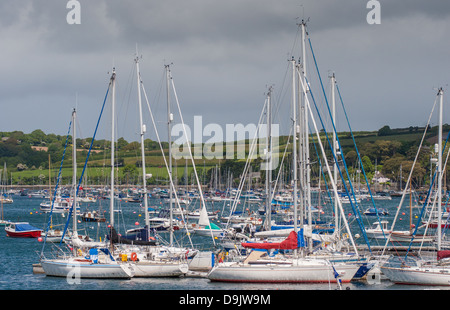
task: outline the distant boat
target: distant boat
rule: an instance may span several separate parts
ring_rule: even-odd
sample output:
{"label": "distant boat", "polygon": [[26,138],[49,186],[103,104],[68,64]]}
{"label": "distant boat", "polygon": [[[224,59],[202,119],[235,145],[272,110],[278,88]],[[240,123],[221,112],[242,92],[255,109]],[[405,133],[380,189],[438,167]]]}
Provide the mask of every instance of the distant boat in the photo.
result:
{"label": "distant boat", "polygon": [[[70,198],[62,198],[61,196],[57,196],[58,197],[55,197],[53,203],[50,199],[47,201],[45,201],[40,204],[40,211],[44,212],[49,213],[50,211],[54,213],[59,213],[68,212],[70,208],[71,200]],[[77,203],[77,208],[79,211],[79,207]],[[52,207],[52,203],[53,205],[53,210]]]}
{"label": "distant boat", "polygon": [[369,216],[384,215],[389,215],[389,212],[385,209],[380,208],[380,209],[372,207],[365,210],[364,214]]}
{"label": "distant boat", "polygon": [[[0,203],[6,204],[10,204],[13,203],[13,198],[12,200],[11,193],[6,193],[6,188],[3,187],[7,186],[2,182],[1,187],[2,187],[0,193],[1,193],[0,198]],[[4,164],[3,173],[3,177],[0,177],[0,179],[6,180],[7,173],[6,161]]]}
{"label": "distant boat", "polygon": [[[392,200],[392,198],[390,194],[386,192],[377,192],[371,197],[375,200]],[[368,195],[367,198],[370,198],[370,195]]]}
{"label": "distant boat", "polygon": [[88,211],[84,212],[81,216],[82,221],[87,222],[106,222],[106,218],[94,210],[95,211]]}
{"label": "distant boat", "polygon": [[1,196],[0,198],[0,202],[4,204],[9,204],[13,203],[13,199],[10,197],[5,196]]}
{"label": "distant boat", "polygon": [[27,194],[29,198],[45,198],[46,195],[44,191],[42,190],[38,190],[40,191],[30,192]]}
{"label": "distant boat", "polygon": [[[187,213],[186,216],[187,219],[193,219],[197,220],[200,219],[201,213],[201,209],[198,209]],[[209,219],[217,219],[219,211],[218,210],[213,212],[208,212],[206,213]]]}
{"label": "distant boat", "polygon": [[6,231],[8,237],[34,238],[40,237],[43,230],[38,228],[31,225],[27,222],[14,222],[16,223],[11,223],[5,227],[5,231]]}

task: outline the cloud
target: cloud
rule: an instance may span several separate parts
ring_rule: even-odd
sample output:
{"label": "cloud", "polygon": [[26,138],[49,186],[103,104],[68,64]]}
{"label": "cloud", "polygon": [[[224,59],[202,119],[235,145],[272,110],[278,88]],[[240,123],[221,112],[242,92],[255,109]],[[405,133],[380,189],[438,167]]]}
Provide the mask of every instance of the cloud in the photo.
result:
{"label": "cloud", "polygon": [[[248,0],[208,1],[203,0],[131,1],[107,0],[81,1],[81,25],[69,25],[66,21],[66,0],[24,0],[20,1],[1,1],[0,6],[0,38],[3,47],[0,53],[1,131],[23,130],[27,133],[39,128],[48,133],[65,134],[72,107],[78,105],[80,122],[84,128],[93,128],[109,81],[109,73],[114,65],[118,75],[118,92],[122,114],[131,125],[120,124],[129,140],[136,139],[136,86],[132,83],[136,45],[141,56],[141,73],[152,104],[164,120],[164,65],[170,63],[186,122],[192,121],[194,115],[202,115],[205,123],[256,123],[263,106],[268,85],[273,85],[279,112],[276,119],[285,127],[289,126],[288,59],[301,57],[297,25],[302,19],[308,19],[308,30],[325,87],[329,71],[336,74],[354,130],[376,130],[386,124],[395,127],[419,125],[426,120],[429,108],[434,103],[435,87],[448,85],[449,43],[448,39],[450,4],[445,1],[381,1],[381,25],[367,25],[366,1],[355,0],[341,1]],[[308,52],[307,71],[314,83],[314,92],[319,100],[321,91],[311,53]],[[43,109],[46,117],[35,117]],[[165,130],[162,120],[158,125]]]}

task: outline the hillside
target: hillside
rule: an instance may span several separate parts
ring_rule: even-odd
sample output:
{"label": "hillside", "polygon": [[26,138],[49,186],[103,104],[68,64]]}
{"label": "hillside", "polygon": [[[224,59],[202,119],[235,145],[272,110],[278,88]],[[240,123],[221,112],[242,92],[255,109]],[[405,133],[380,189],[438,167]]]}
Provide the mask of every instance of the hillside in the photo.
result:
{"label": "hillside", "polygon": [[[3,180],[7,179],[7,184],[43,185],[48,184],[50,171],[50,183],[55,184],[63,156],[66,137],[53,134],[46,134],[40,130],[36,130],[28,135],[20,131],[8,132],[0,132],[0,163],[6,163],[8,176],[2,175]],[[363,163],[364,169],[369,177],[374,174],[375,168],[394,182],[398,182],[401,168],[404,179],[408,174],[425,128],[414,127],[390,129],[387,125],[377,131],[366,131],[354,132],[355,141]],[[141,184],[140,169],[141,164],[140,153],[140,144],[136,142],[128,142],[121,138],[116,142],[118,184]],[[208,159],[204,158],[194,160],[201,183],[208,185],[220,176],[219,182],[226,182],[227,175],[232,173],[237,182],[245,163],[244,159]],[[94,141],[85,176],[88,184],[106,184],[110,173],[110,142],[103,140]],[[164,185],[168,183],[168,173],[157,142],[147,139],[145,143],[146,171],[154,176],[147,183]],[[414,182],[418,185],[425,185],[429,180],[430,158],[432,150],[429,146],[437,142],[437,126],[428,130],[424,149],[420,154],[417,170],[414,174]],[[354,174],[359,162],[351,134],[347,131],[338,134],[347,167],[350,174]],[[174,176],[178,184],[192,183],[193,178],[193,168],[189,159],[173,160]],[[71,160],[72,142],[69,135],[61,175],[63,184],[70,184],[72,177]],[[78,175],[81,173],[87,154],[88,149],[92,139],[76,139]],[[317,161],[315,141],[315,136],[312,136],[310,151],[312,161]],[[279,137],[279,150],[284,151],[288,137]],[[252,172],[259,172],[261,159],[252,161]],[[291,143],[287,148],[286,163],[290,163],[290,156],[292,149]],[[325,147],[329,151],[328,143],[325,138],[325,133],[320,134]],[[289,181],[289,164],[284,166],[286,180]],[[163,143],[164,153],[168,156],[168,143]],[[246,153],[248,156],[249,141],[245,142]],[[449,130],[450,126],[444,125],[445,132]],[[318,177],[319,171],[312,169]],[[273,174],[276,178],[278,168]],[[279,153],[280,161],[283,154]],[[263,171],[261,177],[265,176]]]}

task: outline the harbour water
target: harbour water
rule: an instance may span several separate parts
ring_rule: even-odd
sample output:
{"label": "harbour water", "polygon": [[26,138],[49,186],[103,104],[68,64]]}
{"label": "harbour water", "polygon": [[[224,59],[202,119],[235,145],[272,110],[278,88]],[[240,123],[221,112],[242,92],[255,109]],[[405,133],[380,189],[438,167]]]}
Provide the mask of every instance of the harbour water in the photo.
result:
{"label": "harbour water", "polygon": [[[15,238],[7,237],[3,227],[0,236],[0,290],[80,290],[99,291],[106,290],[135,291],[171,291],[181,295],[187,292],[224,291],[267,291],[322,290],[339,290],[338,284],[241,284],[212,282],[202,277],[160,278],[134,278],[127,280],[111,280],[81,279],[79,283],[71,283],[64,278],[47,277],[43,274],[33,274],[32,264],[38,263],[39,254],[43,244],[34,238]],[[11,221],[24,221],[43,229],[48,221],[48,214],[40,212],[39,205],[43,199],[18,196],[13,196],[15,203],[3,205],[4,218]],[[360,281],[342,285],[342,290],[361,291],[412,290],[427,290],[431,287],[396,285],[387,280],[370,282]],[[122,214],[125,220],[132,226],[136,222],[143,221],[143,211],[139,204],[126,203],[122,209]],[[381,203],[391,212],[385,219],[392,219],[400,199],[395,198]],[[434,287],[431,289],[447,289],[447,287]],[[407,222],[407,216],[402,216],[402,221]],[[96,224],[90,223],[90,228],[94,229]],[[104,201],[105,209],[108,204]],[[152,204],[158,204],[156,200]],[[377,217],[373,217],[374,222]]]}

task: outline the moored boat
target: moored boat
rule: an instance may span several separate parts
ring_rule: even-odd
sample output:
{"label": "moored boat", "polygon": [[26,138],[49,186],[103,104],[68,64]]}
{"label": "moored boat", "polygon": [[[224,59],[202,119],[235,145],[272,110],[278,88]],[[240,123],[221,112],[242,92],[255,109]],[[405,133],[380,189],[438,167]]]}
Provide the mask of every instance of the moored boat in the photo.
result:
{"label": "moored boat", "polygon": [[40,237],[43,230],[38,228],[31,225],[27,222],[12,222],[5,227],[5,231],[6,231],[8,237],[34,238]]}
{"label": "moored boat", "polygon": [[132,264],[124,263],[118,263],[110,254],[109,250],[105,249],[98,250],[95,248],[90,250],[89,256],[74,256],[69,258],[41,259],[40,263],[46,276],[65,277],[87,278],[108,279],[128,279],[134,276],[134,269]]}

